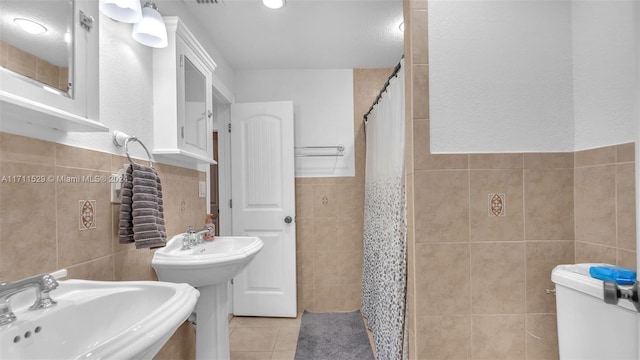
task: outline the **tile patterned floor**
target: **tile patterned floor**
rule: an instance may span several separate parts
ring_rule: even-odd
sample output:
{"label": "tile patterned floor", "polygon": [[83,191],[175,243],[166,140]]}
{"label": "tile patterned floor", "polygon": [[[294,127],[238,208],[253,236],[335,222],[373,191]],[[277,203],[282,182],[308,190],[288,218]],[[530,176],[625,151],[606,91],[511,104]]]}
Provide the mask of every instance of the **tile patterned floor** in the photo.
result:
{"label": "tile patterned floor", "polygon": [[[229,323],[230,343],[230,360],[294,360],[297,343],[301,322],[302,312],[295,318],[238,317],[233,317]],[[369,342],[373,344],[372,334],[368,331]]]}
{"label": "tile patterned floor", "polygon": [[294,360],[298,336],[300,328],[302,314],[299,314],[297,318],[274,318],[252,317],[234,317],[229,324],[231,360]]}

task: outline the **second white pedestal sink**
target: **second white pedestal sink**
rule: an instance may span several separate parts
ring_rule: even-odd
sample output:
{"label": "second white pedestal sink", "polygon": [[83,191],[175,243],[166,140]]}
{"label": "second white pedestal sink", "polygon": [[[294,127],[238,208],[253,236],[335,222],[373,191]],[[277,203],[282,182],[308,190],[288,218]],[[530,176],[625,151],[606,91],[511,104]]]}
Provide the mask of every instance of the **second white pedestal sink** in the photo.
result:
{"label": "second white pedestal sink", "polygon": [[218,236],[212,241],[183,250],[182,243],[185,234],[178,234],[168,241],[166,247],[157,250],[152,260],[152,265],[161,281],[180,283],[187,283],[197,288],[200,292],[200,297],[195,307],[196,317],[196,356],[197,360],[211,359],[220,360],[229,359],[228,306],[227,282],[243,270],[263,247],[263,241],[257,237],[227,236]]}
{"label": "second white pedestal sink", "polygon": [[198,291],[185,284],[175,284],[152,281],[133,281],[111,282],[83,280],[59,281],[59,286],[49,294],[58,303],[54,306],[38,310],[30,310],[29,306],[33,304],[36,294],[33,289],[16,294],[10,299],[11,307],[17,318],[14,322],[0,327],[0,359],[141,359],[152,359],[175,331],[190,315],[198,297]]}

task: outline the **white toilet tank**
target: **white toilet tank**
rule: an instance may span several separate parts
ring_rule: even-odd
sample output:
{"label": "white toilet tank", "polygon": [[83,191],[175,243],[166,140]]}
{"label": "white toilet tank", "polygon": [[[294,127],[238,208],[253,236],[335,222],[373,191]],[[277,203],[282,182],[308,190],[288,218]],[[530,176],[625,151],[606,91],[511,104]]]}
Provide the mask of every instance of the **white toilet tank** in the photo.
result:
{"label": "white toilet tank", "polygon": [[588,275],[590,265],[603,265],[601,264],[578,264],[574,265],[558,265],[552,272],[552,280],[556,285],[556,299],[559,352],[561,360],[638,360],[640,355],[638,342],[640,338],[638,328],[639,316],[633,303],[628,300],[620,299],[617,305],[606,304],[603,299],[603,281],[592,278]]}

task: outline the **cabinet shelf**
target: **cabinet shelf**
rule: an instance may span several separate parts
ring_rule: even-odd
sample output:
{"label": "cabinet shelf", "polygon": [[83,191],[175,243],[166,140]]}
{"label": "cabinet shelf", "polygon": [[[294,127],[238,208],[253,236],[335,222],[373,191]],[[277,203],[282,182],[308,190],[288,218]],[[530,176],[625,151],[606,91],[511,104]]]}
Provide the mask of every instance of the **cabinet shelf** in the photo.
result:
{"label": "cabinet shelf", "polygon": [[174,160],[178,162],[194,164],[218,164],[215,160],[202,156],[198,154],[179,149],[154,149],[152,153],[156,159],[164,159]]}
{"label": "cabinet shelf", "polygon": [[105,132],[110,131],[108,127],[97,121],[91,120],[56,108],[14,95],[5,91],[0,91],[0,104],[2,120],[0,124],[0,129],[6,130],[10,131],[21,127],[25,124],[35,125],[39,127],[48,128],[68,132]]}

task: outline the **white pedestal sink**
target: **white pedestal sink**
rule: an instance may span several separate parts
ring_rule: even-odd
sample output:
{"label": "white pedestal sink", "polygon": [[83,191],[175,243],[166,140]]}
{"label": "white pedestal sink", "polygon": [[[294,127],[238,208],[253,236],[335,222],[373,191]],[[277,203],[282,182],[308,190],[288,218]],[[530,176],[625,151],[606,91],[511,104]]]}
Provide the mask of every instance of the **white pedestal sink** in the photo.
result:
{"label": "white pedestal sink", "polygon": [[200,297],[195,307],[196,317],[196,359],[201,360],[207,359],[216,360],[229,359],[228,309],[227,282],[247,266],[264,245],[259,237],[223,236],[218,236],[212,241],[191,248],[187,250],[182,250],[182,240],[185,234],[178,234],[168,241],[166,247],[157,250],[152,260],[152,265],[161,281],[180,283],[187,283],[197,288],[200,292]]}
{"label": "white pedestal sink", "polygon": [[187,284],[173,284],[154,281],[133,281],[111,282],[80,280],[60,281],[57,289],[51,291],[50,297],[58,303],[50,308],[38,310],[28,310],[35,298],[35,291],[25,291],[11,297],[11,307],[17,318],[13,323],[0,327],[0,359],[152,359],[175,331],[190,315],[198,297],[198,291]]}

